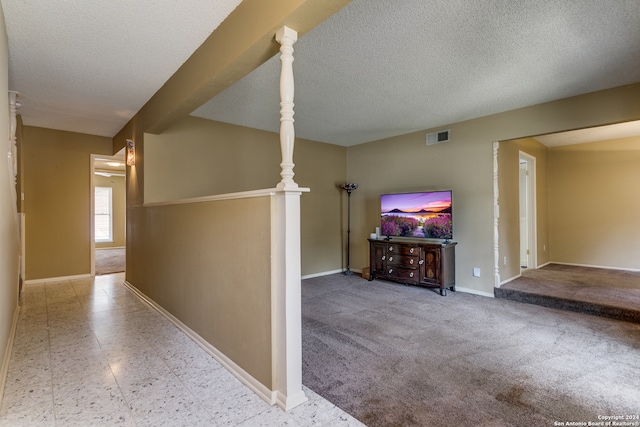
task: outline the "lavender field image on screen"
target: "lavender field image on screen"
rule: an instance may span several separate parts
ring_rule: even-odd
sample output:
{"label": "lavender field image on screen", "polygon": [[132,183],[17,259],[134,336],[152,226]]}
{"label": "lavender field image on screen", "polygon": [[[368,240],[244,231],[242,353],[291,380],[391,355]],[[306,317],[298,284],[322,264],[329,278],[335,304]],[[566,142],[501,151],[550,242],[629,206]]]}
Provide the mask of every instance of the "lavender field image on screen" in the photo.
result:
{"label": "lavender field image on screen", "polygon": [[381,234],[387,236],[395,236],[429,238],[446,239],[452,239],[452,200],[451,191],[436,191],[431,192],[388,194],[381,195]]}

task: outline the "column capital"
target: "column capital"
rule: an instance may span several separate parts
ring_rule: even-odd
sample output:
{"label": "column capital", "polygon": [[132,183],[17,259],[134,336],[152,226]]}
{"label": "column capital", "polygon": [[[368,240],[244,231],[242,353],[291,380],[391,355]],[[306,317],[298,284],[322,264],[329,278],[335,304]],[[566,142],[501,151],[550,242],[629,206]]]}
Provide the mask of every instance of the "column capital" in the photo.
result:
{"label": "column capital", "polygon": [[278,43],[283,44],[284,40],[286,39],[290,39],[292,44],[296,42],[298,38],[298,32],[286,26],[282,26],[276,33],[275,38]]}

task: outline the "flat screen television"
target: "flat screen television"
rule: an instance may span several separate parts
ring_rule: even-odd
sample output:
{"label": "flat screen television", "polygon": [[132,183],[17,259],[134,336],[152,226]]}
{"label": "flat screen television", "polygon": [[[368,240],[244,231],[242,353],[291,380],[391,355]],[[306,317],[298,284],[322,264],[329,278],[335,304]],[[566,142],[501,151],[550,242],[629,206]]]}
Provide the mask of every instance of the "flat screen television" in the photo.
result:
{"label": "flat screen television", "polygon": [[407,193],[381,194],[380,198],[381,214],[381,235],[389,237],[402,236],[400,237],[439,239],[447,241],[453,239],[452,206],[452,190],[443,190],[441,191],[431,191]]}

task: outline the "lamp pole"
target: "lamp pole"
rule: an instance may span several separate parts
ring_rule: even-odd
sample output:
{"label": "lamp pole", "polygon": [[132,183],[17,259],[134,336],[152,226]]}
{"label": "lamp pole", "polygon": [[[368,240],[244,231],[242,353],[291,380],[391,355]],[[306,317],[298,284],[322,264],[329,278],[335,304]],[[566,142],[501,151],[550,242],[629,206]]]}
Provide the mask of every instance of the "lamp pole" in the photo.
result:
{"label": "lamp pole", "polygon": [[354,183],[346,183],[339,186],[346,191],[348,196],[348,217],[347,240],[347,269],[342,273],[345,275],[350,275],[354,274],[350,269],[350,200],[351,192],[358,188],[358,185]]}

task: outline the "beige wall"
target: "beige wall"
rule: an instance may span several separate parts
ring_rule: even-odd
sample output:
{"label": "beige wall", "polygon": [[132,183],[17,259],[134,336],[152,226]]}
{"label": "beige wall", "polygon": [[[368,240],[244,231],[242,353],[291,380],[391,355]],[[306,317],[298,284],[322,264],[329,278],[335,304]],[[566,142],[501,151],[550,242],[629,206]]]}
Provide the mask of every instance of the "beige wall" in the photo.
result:
{"label": "beige wall", "polygon": [[[13,174],[9,169],[5,151],[0,162],[0,358],[1,356],[0,386],[4,385],[6,370],[9,358],[8,347],[13,321],[14,314],[16,310],[17,304],[19,273],[19,254],[18,225],[15,220],[16,210],[16,203],[11,186],[14,185],[11,178]],[[4,101],[0,103],[0,135],[2,135],[3,147],[6,136],[9,135],[9,114],[7,93],[8,89],[8,46],[4,15],[0,5],[0,93],[4,94]]]}
{"label": "beige wall", "polygon": [[635,137],[552,148],[549,151],[549,172],[550,244],[551,258],[555,262],[634,269],[640,269],[640,137]]}
{"label": "beige wall", "polygon": [[[552,148],[547,148],[532,138],[527,138],[502,142],[499,150],[500,214],[499,227],[500,247],[500,261],[506,255],[509,261],[506,266],[501,265],[501,280],[507,280],[521,274],[516,255],[519,248],[518,197],[518,151],[524,151],[536,158],[537,196],[537,247],[538,265],[553,262],[627,269],[639,269],[640,249],[640,226],[637,220],[637,213],[640,207],[640,198],[635,184],[640,181],[640,138],[637,137]],[[617,207],[603,212],[601,205]]]}
{"label": "beige wall", "polygon": [[[351,264],[356,270],[368,266],[369,258],[368,236],[380,223],[379,195],[383,193],[449,189],[453,190],[453,221],[454,241],[458,242],[456,249],[456,285],[490,292],[490,286],[482,287],[483,283],[492,280],[492,222],[488,215],[493,211],[492,164],[492,154],[491,143],[483,144],[477,140],[476,132],[486,132],[481,123],[466,123],[450,126],[452,140],[446,143],[426,147],[425,132],[419,132],[371,143],[349,147],[348,173],[349,181],[358,183],[359,187],[352,195],[352,239]],[[470,277],[473,267],[481,268],[481,278]]]}
{"label": "beige wall", "polygon": [[294,178],[299,185],[311,189],[310,193],[304,193],[301,198],[301,264],[303,276],[318,274],[339,270],[347,266],[344,262],[344,252],[341,251],[346,233],[346,194],[337,186],[347,181],[347,149],[344,147],[305,140],[296,140]]}
{"label": "beige wall", "polygon": [[126,243],[125,240],[125,205],[126,201],[125,188],[125,176],[115,176],[107,177],[98,175],[94,175],[94,186],[112,187],[112,223],[113,242],[107,243],[96,243],[95,248],[124,247]]}
{"label": "beige wall", "polygon": [[223,353],[265,386],[272,390],[271,368],[271,270],[270,257],[271,249],[271,197],[260,197],[248,199],[149,207],[137,207],[130,209],[131,221],[136,224],[131,233],[127,251],[135,254],[134,262],[127,264],[127,280],[143,293],[165,309]]}
{"label": "beige wall", "polygon": [[[547,148],[533,138],[525,138],[515,140],[500,142],[498,153],[499,206],[500,212],[499,223],[499,257],[501,281],[508,280],[520,274],[520,226],[519,203],[519,155],[521,151],[536,158],[536,222],[537,244],[537,266],[550,262],[549,249],[548,173]],[[508,258],[505,266],[504,257]]]}
{"label": "beige wall", "polygon": [[[146,134],[144,144],[145,177],[144,188],[147,202],[154,202],[237,192],[275,187],[280,179],[280,143],[278,134],[191,117],[187,117],[169,128],[161,135]],[[301,200],[301,240],[302,274],[307,275],[337,270],[342,267],[341,248],[342,244],[341,221],[346,208],[338,184],[346,180],[346,148],[297,138],[294,151],[295,180],[302,187],[310,188],[312,192],[303,194]]]}
{"label": "beige wall", "polygon": [[[493,295],[494,280],[493,221],[493,142],[567,130],[640,119],[640,83],[512,111],[356,146],[348,148],[348,179],[361,185],[352,195],[352,266],[359,269],[368,265],[368,250],[367,237],[379,223],[379,193],[423,189],[452,189],[454,198],[453,214],[454,238],[458,243],[456,250],[456,278],[457,286]],[[425,132],[451,128],[451,142],[426,147]],[[472,277],[473,267],[481,268],[481,277]]]}
{"label": "beige wall", "polygon": [[92,168],[90,154],[111,155],[111,139],[103,137],[25,126],[23,130],[24,179],[23,190],[25,195],[24,206],[26,230],[25,257],[26,280],[30,280],[81,275],[91,274],[91,200],[92,196],[91,179]]}
{"label": "beige wall", "polygon": [[[145,179],[144,186],[145,202],[155,202],[275,187],[280,179],[280,149],[278,134],[187,116],[159,135],[145,134]],[[294,154],[298,155],[299,143]]]}

